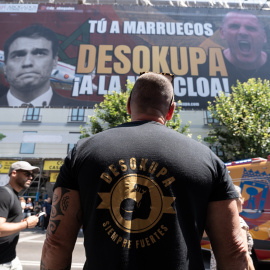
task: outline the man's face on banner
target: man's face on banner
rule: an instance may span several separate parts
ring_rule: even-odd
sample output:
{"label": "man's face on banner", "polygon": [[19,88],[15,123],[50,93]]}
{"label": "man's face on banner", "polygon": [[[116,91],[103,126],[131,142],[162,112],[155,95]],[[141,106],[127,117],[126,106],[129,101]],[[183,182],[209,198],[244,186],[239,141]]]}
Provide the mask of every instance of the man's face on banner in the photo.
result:
{"label": "man's face on banner", "polygon": [[222,27],[220,29],[222,39],[226,40],[231,54],[234,59],[234,61],[239,62],[240,66],[244,63],[249,64],[255,63],[261,57],[261,53],[263,46],[266,42],[266,35],[264,30],[255,16],[251,14],[229,13],[226,17]]}
{"label": "man's face on banner", "polygon": [[11,89],[15,89],[19,91],[25,91],[34,90],[46,86],[50,87],[50,78],[52,70],[56,67],[57,63],[57,57],[53,58],[52,47],[52,42],[42,37],[34,38],[20,37],[13,41],[10,46],[5,66],[5,71],[6,77]]}

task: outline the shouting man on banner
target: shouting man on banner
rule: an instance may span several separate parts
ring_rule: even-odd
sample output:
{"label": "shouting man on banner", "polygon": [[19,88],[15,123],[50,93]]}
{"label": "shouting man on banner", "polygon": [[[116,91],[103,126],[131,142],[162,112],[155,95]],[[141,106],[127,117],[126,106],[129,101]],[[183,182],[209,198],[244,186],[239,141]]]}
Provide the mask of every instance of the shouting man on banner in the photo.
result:
{"label": "shouting man on banner", "polygon": [[228,43],[228,48],[223,51],[224,58],[230,82],[230,86],[235,85],[238,79],[242,83],[248,81],[248,79],[253,78],[270,79],[269,71],[270,69],[270,58],[264,50],[263,52],[263,46],[267,43],[266,34],[263,25],[255,15],[250,13],[237,11],[233,11],[226,14],[223,20],[222,26],[220,28],[220,36]]}

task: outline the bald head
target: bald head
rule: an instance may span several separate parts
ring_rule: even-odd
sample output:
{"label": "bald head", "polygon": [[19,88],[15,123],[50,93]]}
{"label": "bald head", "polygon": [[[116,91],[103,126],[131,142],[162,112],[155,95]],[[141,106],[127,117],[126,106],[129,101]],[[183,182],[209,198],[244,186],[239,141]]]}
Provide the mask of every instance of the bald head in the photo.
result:
{"label": "bald head", "polygon": [[142,115],[145,119],[154,120],[155,117],[163,117],[165,120],[168,113],[174,95],[171,81],[163,75],[150,72],[142,75],[137,79],[134,85],[131,96],[130,101],[131,116],[134,120],[134,115]]}

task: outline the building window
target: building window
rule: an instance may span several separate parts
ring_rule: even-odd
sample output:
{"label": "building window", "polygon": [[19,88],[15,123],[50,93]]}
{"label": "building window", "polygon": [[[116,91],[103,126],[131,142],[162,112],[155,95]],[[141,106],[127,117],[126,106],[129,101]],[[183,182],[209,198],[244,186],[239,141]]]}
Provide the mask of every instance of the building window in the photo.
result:
{"label": "building window", "polygon": [[222,151],[220,146],[210,146],[210,149],[219,157],[223,157],[224,156],[224,152]]}
{"label": "building window", "polygon": [[212,115],[210,111],[206,111],[206,124],[219,124],[219,120],[215,119]]}
{"label": "building window", "polygon": [[[35,143],[21,143],[20,152],[20,154],[34,154],[35,148]],[[24,131],[24,133],[38,133],[35,131]]]}
{"label": "building window", "polygon": [[33,107],[29,107],[28,109],[27,107],[26,115],[24,115],[24,121],[40,121],[40,108]]}
{"label": "building window", "polygon": [[75,148],[76,144],[68,144],[67,154],[68,153],[73,149],[74,146]]}
{"label": "building window", "polygon": [[70,121],[75,121],[84,122],[85,120],[85,115],[84,117],[85,111],[83,108],[73,108],[71,112]]}

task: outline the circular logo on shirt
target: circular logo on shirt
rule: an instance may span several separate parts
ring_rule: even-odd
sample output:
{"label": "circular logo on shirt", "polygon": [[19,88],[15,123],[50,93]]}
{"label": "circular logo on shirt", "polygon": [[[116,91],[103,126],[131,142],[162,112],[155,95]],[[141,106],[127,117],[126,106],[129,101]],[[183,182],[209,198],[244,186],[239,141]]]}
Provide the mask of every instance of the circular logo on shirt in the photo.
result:
{"label": "circular logo on shirt", "polygon": [[109,209],[111,216],[118,227],[124,231],[131,233],[140,233],[148,230],[155,226],[162,216],[164,212],[169,213],[175,213],[171,205],[175,198],[173,197],[164,197],[160,188],[154,180],[146,176],[134,174],[129,174],[119,179],[112,188],[111,193],[99,193],[99,194],[103,201],[98,207],[99,209],[104,208]]}

